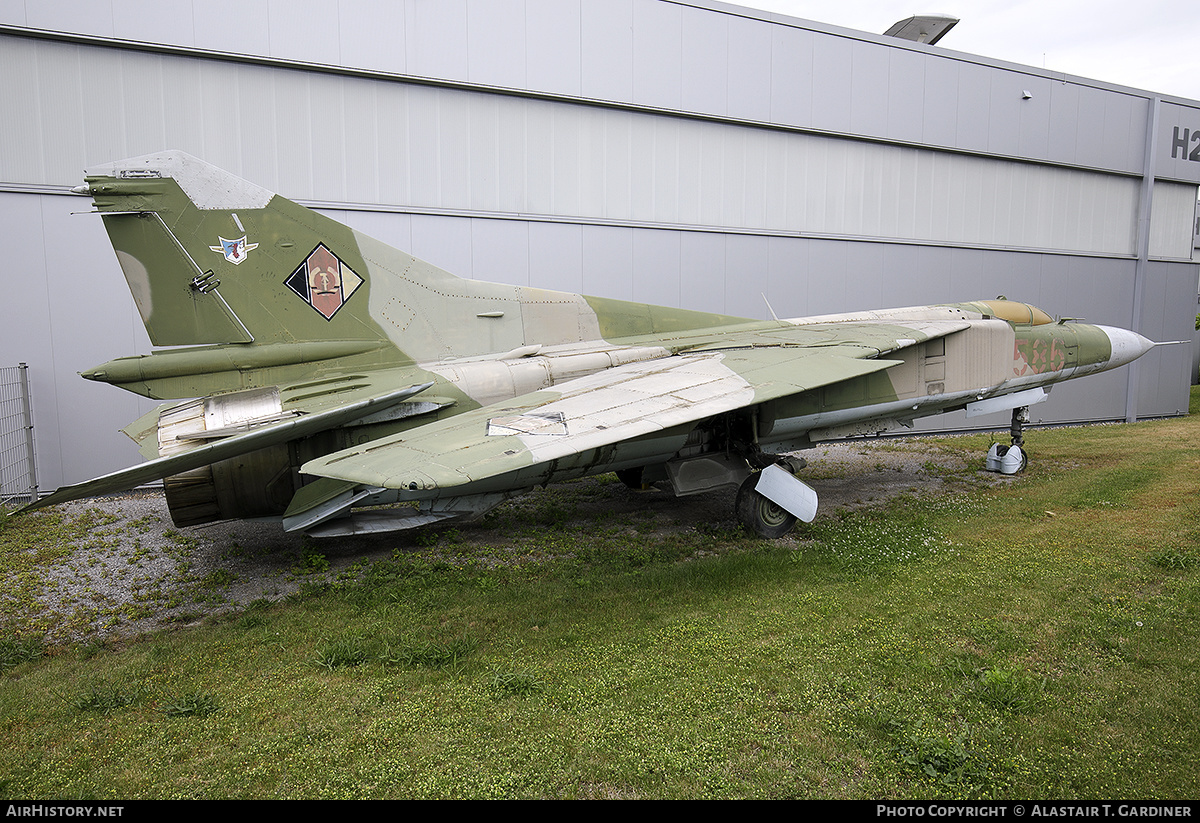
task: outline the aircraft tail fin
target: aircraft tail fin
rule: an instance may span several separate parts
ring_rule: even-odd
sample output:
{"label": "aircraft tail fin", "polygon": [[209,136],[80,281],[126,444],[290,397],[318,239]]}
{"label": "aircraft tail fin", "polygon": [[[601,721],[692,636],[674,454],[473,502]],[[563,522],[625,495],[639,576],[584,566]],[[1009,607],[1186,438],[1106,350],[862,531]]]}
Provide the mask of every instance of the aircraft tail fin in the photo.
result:
{"label": "aircraft tail fin", "polygon": [[85,185],[75,190],[93,196],[152,343],[158,346],[242,343],[283,343],[330,339],[359,340],[383,337],[361,306],[366,267],[349,228],[184,153],[169,151],[105,165],[88,171]]}
{"label": "aircraft tail fin", "polygon": [[[93,197],[151,340],[157,346],[212,347],[189,357],[189,362],[226,359],[227,344],[238,344],[261,358],[239,355],[238,364],[262,361],[276,366],[294,356],[299,342],[327,357],[350,358],[347,368],[431,362],[483,356],[535,346],[548,346],[748,322],[742,318],[644,305],[529,287],[463,279],[183,152],[166,151],[90,169],[79,191]],[[116,368],[105,367],[85,374],[94,379],[109,379]],[[188,396],[173,386],[170,395],[160,385],[151,396]]]}

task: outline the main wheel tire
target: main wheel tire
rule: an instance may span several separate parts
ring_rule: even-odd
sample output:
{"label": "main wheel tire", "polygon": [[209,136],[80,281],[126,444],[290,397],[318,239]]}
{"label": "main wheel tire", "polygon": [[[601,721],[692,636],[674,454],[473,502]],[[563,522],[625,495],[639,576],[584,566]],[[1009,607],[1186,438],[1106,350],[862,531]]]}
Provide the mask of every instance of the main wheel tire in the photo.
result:
{"label": "main wheel tire", "polygon": [[786,535],[795,525],[797,518],[755,490],[759,476],[756,472],[746,479],[739,488],[736,500],[736,512],[739,520],[747,530],[765,539],[775,539]]}

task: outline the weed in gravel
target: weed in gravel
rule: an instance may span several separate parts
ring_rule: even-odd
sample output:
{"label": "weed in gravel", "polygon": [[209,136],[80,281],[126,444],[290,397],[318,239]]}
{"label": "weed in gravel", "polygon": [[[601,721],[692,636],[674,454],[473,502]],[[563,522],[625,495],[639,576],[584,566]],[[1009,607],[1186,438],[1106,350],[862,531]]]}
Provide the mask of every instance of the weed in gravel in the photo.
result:
{"label": "weed in gravel", "polygon": [[326,556],[314,547],[306,544],[302,547],[300,561],[296,568],[296,574],[301,575],[309,575],[322,573],[329,570],[329,562]]}
{"label": "weed in gravel", "polygon": [[203,577],[198,584],[201,589],[215,589],[227,587],[233,583],[236,579],[236,575],[232,572],[226,569],[216,569]]}

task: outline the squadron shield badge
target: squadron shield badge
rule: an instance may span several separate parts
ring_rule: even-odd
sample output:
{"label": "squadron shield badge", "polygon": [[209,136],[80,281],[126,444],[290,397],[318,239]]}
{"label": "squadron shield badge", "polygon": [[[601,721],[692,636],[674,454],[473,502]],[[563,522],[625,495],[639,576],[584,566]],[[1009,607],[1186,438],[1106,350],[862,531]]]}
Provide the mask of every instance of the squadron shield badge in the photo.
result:
{"label": "squadron shield badge", "polygon": [[235,265],[239,265],[245,260],[248,253],[258,247],[258,243],[248,243],[247,238],[244,234],[241,238],[233,240],[219,237],[219,245],[209,247],[210,250],[222,254],[227,261]]}
{"label": "squadron shield badge", "polygon": [[287,286],[329,321],[362,283],[362,279],[323,244],[319,244],[285,282]]}

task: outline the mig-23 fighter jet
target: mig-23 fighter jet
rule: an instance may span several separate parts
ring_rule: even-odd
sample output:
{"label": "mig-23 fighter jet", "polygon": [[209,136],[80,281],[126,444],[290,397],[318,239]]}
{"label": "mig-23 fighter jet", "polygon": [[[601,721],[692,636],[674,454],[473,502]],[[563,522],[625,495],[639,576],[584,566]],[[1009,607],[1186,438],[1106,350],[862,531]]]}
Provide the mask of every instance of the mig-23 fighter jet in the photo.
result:
{"label": "mig-23 fighter jet", "polygon": [[762,321],[460,278],[190,156],[173,150],[90,170],[77,192],[93,197],[156,352],[106,362],[81,375],[155,399],[174,399],[125,428],[149,462],[51,493],[27,510],[163,480],[171,516],[180,527],[234,518],[279,517],[285,529],[321,536],[392,530],[480,515],[503,501],[548,483],[612,471],[630,485],[657,483],[683,495],[730,487],[741,523],[760,536],[777,537],[816,514],[816,493],[796,475],[804,461],[788,455],[829,439],[879,433],[936,413],[966,408],[968,415],[1013,410],[1015,444],[1003,458],[1021,468],[1020,423],[1051,384],[1121,366],[1149,351],[1152,342],[1130,330],[1055,320],[1031,305],[1002,299],[785,320]]}

